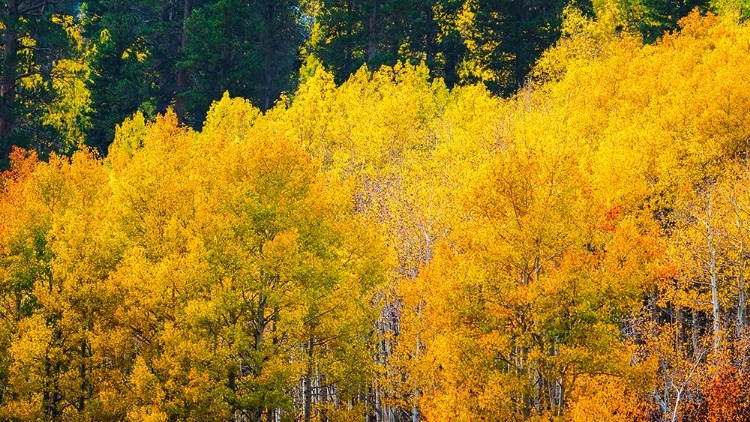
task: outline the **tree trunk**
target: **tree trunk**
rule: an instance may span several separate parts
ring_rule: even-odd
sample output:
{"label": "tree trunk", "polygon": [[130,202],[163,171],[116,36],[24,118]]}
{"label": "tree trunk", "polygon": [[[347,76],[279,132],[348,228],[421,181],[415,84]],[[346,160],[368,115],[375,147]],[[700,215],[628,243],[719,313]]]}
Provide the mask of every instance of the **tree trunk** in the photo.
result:
{"label": "tree trunk", "polygon": [[[415,381],[414,389],[412,395],[413,402],[412,407],[412,422],[419,422],[421,418],[418,405],[420,393],[419,380]],[[418,359],[421,347],[420,333],[419,330],[416,334],[415,345],[414,360]],[[421,300],[418,305],[417,312],[417,319],[421,321],[421,312],[423,308],[423,303]],[[424,237],[429,241],[429,235]],[[427,249],[430,249],[429,243],[428,241]]]}
{"label": "tree trunk", "polygon": [[692,326],[691,330],[692,338],[692,352],[694,356],[698,353],[699,343],[699,331],[698,314],[696,310],[692,308],[691,312],[692,316]]}
{"label": "tree trunk", "polygon": [[276,92],[274,85],[274,78],[280,70],[276,62],[280,59],[278,53],[274,48],[274,40],[276,37],[276,25],[277,9],[274,2],[266,2],[262,15],[266,29],[263,34],[264,49],[271,54],[266,54],[266,59],[264,65],[264,76],[261,102],[263,111],[270,109],[273,105]]}
{"label": "tree trunk", "polygon": [[428,5],[427,14],[427,20],[430,24],[428,30],[426,31],[425,50],[425,59],[426,63],[431,70],[434,66],[433,62],[435,57],[435,44],[438,34],[438,30],[435,26],[435,14],[433,9],[434,5]]}
{"label": "tree trunk", "polygon": [[[227,385],[233,396],[236,392],[236,378],[234,368],[230,368],[227,375]],[[235,420],[235,414],[237,413],[237,409],[235,408],[232,413],[230,417],[228,422],[231,422]],[[232,405],[233,408],[236,406]]]}
{"label": "tree trunk", "polygon": [[[347,74],[353,70],[353,50],[352,46],[353,42],[352,40],[353,34],[352,25],[345,25],[344,32],[345,39],[347,40],[346,45],[345,57],[345,61],[343,69],[345,74]],[[352,8],[351,1],[346,1],[345,3],[347,19],[351,19],[352,13]]]}
{"label": "tree trunk", "polygon": [[16,26],[19,20],[18,7],[18,0],[8,0],[7,5],[6,26],[3,41],[4,53],[2,75],[0,82],[0,95],[2,103],[0,113],[0,137],[4,138],[8,136],[12,133],[14,125],[14,118],[12,109],[15,101],[16,93],[16,85],[18,58],[17,57],[17,41]]}
{"label": "tree trunk", "polygon": [[312,379],[314,370],[313,363],[313,356],[314,340],[312,336],[310,336],[308,344],[308,356],[307,371],[304,382],[304,422],[311,422],[312,400]]}
{"label": "tree trunk", "polygon": [[[187,69],[182,67],[178,70],[177,79],[177,86],[175,100],[175,113],[179,123],[184,123],[185,119],[185,103],[184,94],[187,88]],[[187,42],[187,22],[192,9],[191,0],[184,0],[184,10],[180,52],[184,55],[186,50]]]}
{"label": "tree trunk", "polygon": [[372,7],[371,15],[368,20],[367,26],[368,34],[368,43],[366,53],[366,59],[369,63],[377,54],[377,44],[375,39],[376,27],[376,23],[378,18],[377,11],[379,6],[378,1],[374,1]]}
{"label": "tree trunk", "polygon": [[[255,342],[254,347],[255,351],[260,351],[263,345],[264,333],[266,328],[267,322],[265,315],[266,311],[265,310],[267,297],[262,292],[266,286],[266,277],[265,273],[261,273],[261,278],[264,282],[258,300],[258,304],[256,320],[256,327],[254,335]],[[264,408],[263,403],[251,409],[251,413],[253,416],[252,421],[261,422]],[[260,376],[263,370],[260,363],[252,367],[252,373],[256,378]]]}
{"label": "tree trunk", "polygon": [[78,402],[78,408],[79,412],[83,412],[87,396],[88,388],[86,363],[85,363],[87,348],[86,341],[81,339],[80,346],[80,354],[81,362],[79,366],[79,375],[81,379],[81,390]]}
{"label": "tree trunk", "polygon": [[45,412],[49,420],[53,421],[57,421],[60,415],[58,404],[60,398],[57,392],[57,387],[56,378],[59,371],[59,363],[53,365],[47,356],[45,364],[45,390],[43,394],[44,401],[47,411]]}
{"label": "tree trunk", "polygon": [[[737,267],[738,273],[737,277],[738,297],[736,331],[737,329],[737,337],[741,338],[744,330],[745,308],[745,304],[746,300],[744,286],[744,241],[741,237],[739,240],[739,249]],[[736,220],[736,224],[738,231],[738,236],[743,237],[743,230],[742,223],[737,213]]]}
{"label": "tree trunk", "polygon": [[742,338],[744,327],[746,300],[744,285],[743,263],[744,259],[740,257],[738,280],[738,291],[739,289],[738,298],[737,321],[737,336]]}
{"label": "tree trunk", "polygon": [[271,93],[272,83],[272,74],[273,72],[270,65],[266,64],[265,69],[264,81],[263,96],[263,110],[267,110],[271,108],[272,104],[272,97]]}
{"label": "tree trunk", "polygon": [[713,344],[714,352],[718,352],[720,339],[720,329],[721,331],[720,321],[718,296],[717,261],[717,254],[714,236],[714,228],[712,222],[713,214],[711,192],[707,202],[707,218],[706,223],[707,233],[706,231],[708,245],[709,257],[709,271],[712,299],[713,323]]}

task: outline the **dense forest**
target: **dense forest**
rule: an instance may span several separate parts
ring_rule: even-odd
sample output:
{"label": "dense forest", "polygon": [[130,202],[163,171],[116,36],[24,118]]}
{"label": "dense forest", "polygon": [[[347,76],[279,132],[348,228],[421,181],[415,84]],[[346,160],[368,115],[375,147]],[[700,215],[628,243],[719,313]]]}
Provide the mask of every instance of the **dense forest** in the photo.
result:
{"label": "dense forest", "polygon": [[133,1],[3,0],[1,25],[3,58],[0,83],[0,213],[0,420],[17,421],[592,421],[750,421],[750,325],[745,269],[750,273],[750,39],[750,2],[666,0],[521,1],[491,0],[195,0]]}

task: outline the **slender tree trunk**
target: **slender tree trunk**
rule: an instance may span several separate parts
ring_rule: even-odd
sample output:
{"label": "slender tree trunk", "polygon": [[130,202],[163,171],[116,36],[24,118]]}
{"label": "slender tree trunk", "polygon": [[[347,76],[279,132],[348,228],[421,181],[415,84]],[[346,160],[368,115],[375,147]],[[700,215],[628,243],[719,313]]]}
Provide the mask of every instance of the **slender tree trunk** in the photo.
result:
{"label": "slender tree trunk", "polygon": [[[93,395],[93,389],[91,373],[92,369],[90,363],[86,361],[91,357],[91,350],[90,345],[86,337],[85,337],[80,340],[79,348],[80,346],[79,354],[81,361],[79,367],[79,375],[81,379],[81,387],[78,406],[80,412],[83,412],[87,404],[91,399]],[[93,331],[93,320],[89,318],[90,312],[84,311],[83,316],[86,321],[86,328],[85,335]]]}
{"label": "slender tree trunk", "polygon": [[276,24],[277,20],[277,6],[273,1],[265,3],[262,15],[266,29],[263,34],[263,50],[266,51],[266,59],[263,65],[264,69],[264,76],[261,101],[263,110],[267,110],[272,107],[276,92],[274,85],[274,78],[280,70],[276,62],[280,59],[278,51],[274,50],[277,28]]}
{"label": "slender tree trunk", "polygon": [[[527,390],[522,393],[522,410],[523,420],[530,419],[532,406],[533,399],[531,395]],[[529,349],[525,347],[520,348],[520,357],[519,368],[521,368],[522,374],[527,377],[531,377],[531,373],[526,366]],[[525,270],[524,272],[524,277],[527,277]]]}
{"label": "slender tree trunk", "polygon": [[53,365],[47,356],[45,364],[45,390],[43,394],[45,406],[47,410],[46,414],[47,414],[49,420],[54,421],[58,418],[57,395],[56,389],[52,380],[54,379],[56,371],[53,371]]}
{"label": "slender tree trunk", "polygon": [[[179,123],[184,123],[185,119],[185,103],[184,94],[187,89],[187,84],[188,80],[187,69],[182,67],[178,70],[177,79],[177,87],[175,101],[175,112]],[[192,9],[191,0],[184,0],[184,7],[183,22],[181,38],[180,52],[184,55],[187,47],[187,22]]]}
{"label": "slender tree trunk", "polygon": [[[261,351],[266,324],[265,315],[266,295],[260,292],[258,302],[258,310],[256,322],[257,325],[255,335],[255,351]],[[262,404],[253,409],[254,421],[260,422],[262,420],[263,406]],[[261,376],[262,369],[259,364],[253,368],[253,372],[256,377]],[[261,274],[261,278],[265,280],[265,274]]]}
{"label": "slender tree trunk", "polygon": [[526,48],[523,41],[523,34],[521,26],[522,25],[519,21],[517,31],[518,31],[516,43],[518,45],[514,61],[513,77],[515,84],[514,91],[519,89],[523,86],[524,70],[523,65],[523,61],[525,54],[521,49]]}
{"label": "slender tree trunk", "polygon": [[[266,298],[265,294],[261,293],[260,292],[258,300],[258,305],[256,321],[257,326],[255,333],[255,350],[257,351],[261,349],[266,324],[265,317],[265,312]],[[260,375],[260,371],[259,368],[256,368],[256,375]]]}
{"label": "slender tree trunk", "polygon": [[379,1],[374,1],[372,7],[371,14],[368,20],[367,28],[368,32],[368,43],[366,53],[366,57],[368,62],[372,60],[377,54],[377,43],[375,38],[376,30],[376,25],[378,17],[377,12],[379,5]]}
{"label": "slender tree trunk", "polygon": [[311,422],[312,402],[312,378],[314,374],[313,357],[314,340],[311,335],[308,342],[308,354],[307,371],[304,382],[304,422]]}
{"label": "slender tree trunk", "polygon": [[698,354],[699,338],[698,313],[695,309],[691,309],[692,319],[692,325],[691,329],[692,339],[692,351],[693,355]]}
{"label": "slender tree trunk", "polygon": [[[420,414],[418,404],[420,393],[420,389],[418,380],[415,380],[414,390],[412,394],[413,395],[412,416],[412,422],[419,422],[420,418]],[[415,347],[414,360],[418,359],[421,347],[420,333],[417,331],[415,342]],[[417,313],[417,319],[419,320],[421,317],[421,312],[424,304],[421,301],[418,306]]]}
{"label": "slender tree trunk", "polygon": [[711,193],[709,193],[709,197],[707,202],[706,229],[709,257],[709,273],[712,298],[713,324],[713,344],[714,352],[718,352],[720,339],[720,329],[721,331],[720,321],[718,296],[717,261],[717,254],[715,242],[715,236],[713,224],[713,214]]}
{"label": "slender tree trunk", "polygon": [[86,356],[87,346],[85,340],[81,340],[80,345],[80,356],[81,362],[79,366],[79,375],[81,379],[81,390],[78,402],[78,407],[79,413],[83,411],[85,407],[85,403],[88,389],[87,384],[87,371],[85,362]]}
{"label": "slender tree trunk", "polygon": [[[254,347],[256,351],[260,351],[262,347],[267,322],[265,316],[266,311],[265,311],[267,296],[261,292],[258,299],[258,306],[257,310],[255,335],[254,337],[255,343]],[[253,421],[261,422],[263,413],[264,406],[261,404],[252,409]],[[260,364],[253,367],[252,372],[255,377],[260,377],[262,370]],[[267,286],[267,282],[265,273],[261,273],[261,278],[263,281],[262,292]]]}
{"label": "slender tree trunk", "polygon": [[[227,375],[227,385],[233,396],[236,392],[236,377],[235,373],[234,368],[230,368]],[[237,409],[233,409],[232,414],[230,417],[228,422],[231,422],[235,420],[235,414],[237,413]],[[234,405],[231,406],[234,408]]]}
{"label": "slender tree trunk", "polygon": [[745,311],[746,304],[746,300],[744,284],[743,263],[744,259],[740,257],[738,280],[738,298],[737,321],[737,336],[741,337],[744,329]]}
{"label": "slender tree trunk", "polygon": [[428,4],[427,17],[427,22],[429,22],[429,28],[426,32],[425,49],[425,61],[431,70],[434,66],[433,62],[435,54],[435,42],[437,38],[437,29],[435,26],[435,20],[434,5]]}
{"label": "slender tree trunk", "polygon": [[2,101],[0,112],[0,137],[4,138],[11,134],[15,123],[12,109],[15,101],[16,93],[16,87],[17,67],[18,63],[17,52],[18,47],[17,40],[16,26],[19,20],[18,5],[18,0],[7,0],[7,5],[6,26],[3,38],[3,43],[4,53],[2,75],[0,82],[0,101]]}
{"label": "slender tree trunk", "polygon": [[273,70],[272,70],[270,65],[266,64],[265,67],[264,83],[263,96],[263,109],[266,110],[270,109],[272,105],[272,97],[271,93],[272,83]]}
{"label": "slender tree trunk", "polygon": [[[675,318],[677,329],[677,341],[680,347],[684,344],[687,337],[687,329],[688,325],[685,320],[683,316],[683,311],[681,306],[676,305],[674,310]],[[678,290],[679,288],[679,282],[678,284]]]}
{"label": "slender tree trunk", "polygon": [[562,416],[566,397],[565,383],[564,378],[560,378],[559,393],[559,406],[557,409],[557,413],[555,413],[559,416]]}
{"label": "slender tree trunk", "polygon": [[[352,28],[350,25],[346,25],[344,30],[344,34],[347,40],[346,46],[344,70],[343,74],[347,74],[353,70],[353,50],[352,46],[353,42],[352,40],[353,34]],[[347,0],[345,3],[346,11],[346,16],[350,19],[352,15],[352,8],[351,1]]]}
{"label": "slender tree trunk", "polygon": [[739,216],[739,210],[736,210],[736,215],[735,220],[738,231],[738,237],[740,235],[737,268],[738,273],[737,277],[738,297],[736,329],[738,338],[743,335],[745,314],[745,304],[746,300],[744,286],[744,240],[742,239],[743,233],[743,229],[741,220]]}

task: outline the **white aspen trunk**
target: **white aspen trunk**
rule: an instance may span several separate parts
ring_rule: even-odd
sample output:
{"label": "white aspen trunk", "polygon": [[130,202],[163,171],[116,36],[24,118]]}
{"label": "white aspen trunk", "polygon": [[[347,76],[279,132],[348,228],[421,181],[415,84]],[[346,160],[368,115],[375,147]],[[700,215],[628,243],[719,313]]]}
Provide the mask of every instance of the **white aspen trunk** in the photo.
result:
{"label": "white aspen trunk", "polygon": [[737,310],[736,332],[738,338],[743,335],[745,314],[744,316],[746,298],[744,288],[744,245],[742,221],[740,217],[740,210],[737,204],[735,204],[735,224],[737,229],[738,241],[738,253],[737,272],[738,301]]}
{"label": "white aspen trunk", "polygon": [[[417,404],[420,392],[419,391],[419,385],[418,380],[415,383],[413,394],[412,419],[412,422],[417,422],[420,420],[418,407]],[[421,346],[420,341],[420,337],[419,332],[417,332],[415,342],[415,359],[418,358]],[[418,321],[421,318],[422,302],[418,305],[417,314]]]}
{"label": "white aspen trunk", "polygon": [[719,311],[720,313],[718,298],[717,255],[715,240],[715,230],[712,223],[713,214],[712,199],[710,192],[707,202],[706,229],[709,257],[709,272],[712,300],[713,322],[713,346],[714,352],[718,352],[720,340],[721,328]]}

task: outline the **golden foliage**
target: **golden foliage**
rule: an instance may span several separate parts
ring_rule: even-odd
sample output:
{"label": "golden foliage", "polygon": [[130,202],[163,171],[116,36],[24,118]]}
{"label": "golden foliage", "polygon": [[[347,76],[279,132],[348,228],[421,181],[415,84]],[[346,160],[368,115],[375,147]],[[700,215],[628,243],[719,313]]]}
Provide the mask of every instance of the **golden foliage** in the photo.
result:
{"label": "golden foliage", "polygon": [[[568,10],[564,38],[537,63],[536,82],[507,101],[490,96],[481,85],[448,89],[422,66],[399,65],[372,73],[364,68],[339,87],[321,67],[310,61],[297,94],[264,114],[245,100],[225,96],[213,106],[200,132],[180,126],[171,111],[149,123],[140,113],[121,123],[106,160],[86,150],[40,163],[34,154],[17,150],[0,183],[0,342],[1,418],[28,420],[169,420],[262,419],[360,420],[367,415],[407,414],[429,420],[629,420],[690,418],[741,419],[747,410],[738,398],[746,370],[734,349],[747,337],[745,263],[750,195],[748,174],[750,27],[735,20],[694,13],[681,21],[682,29],[647,47],[620,25],[618,10],[606,1],[597,5],[597,20]],[[458,18],[471,21],[468,8]]]}

